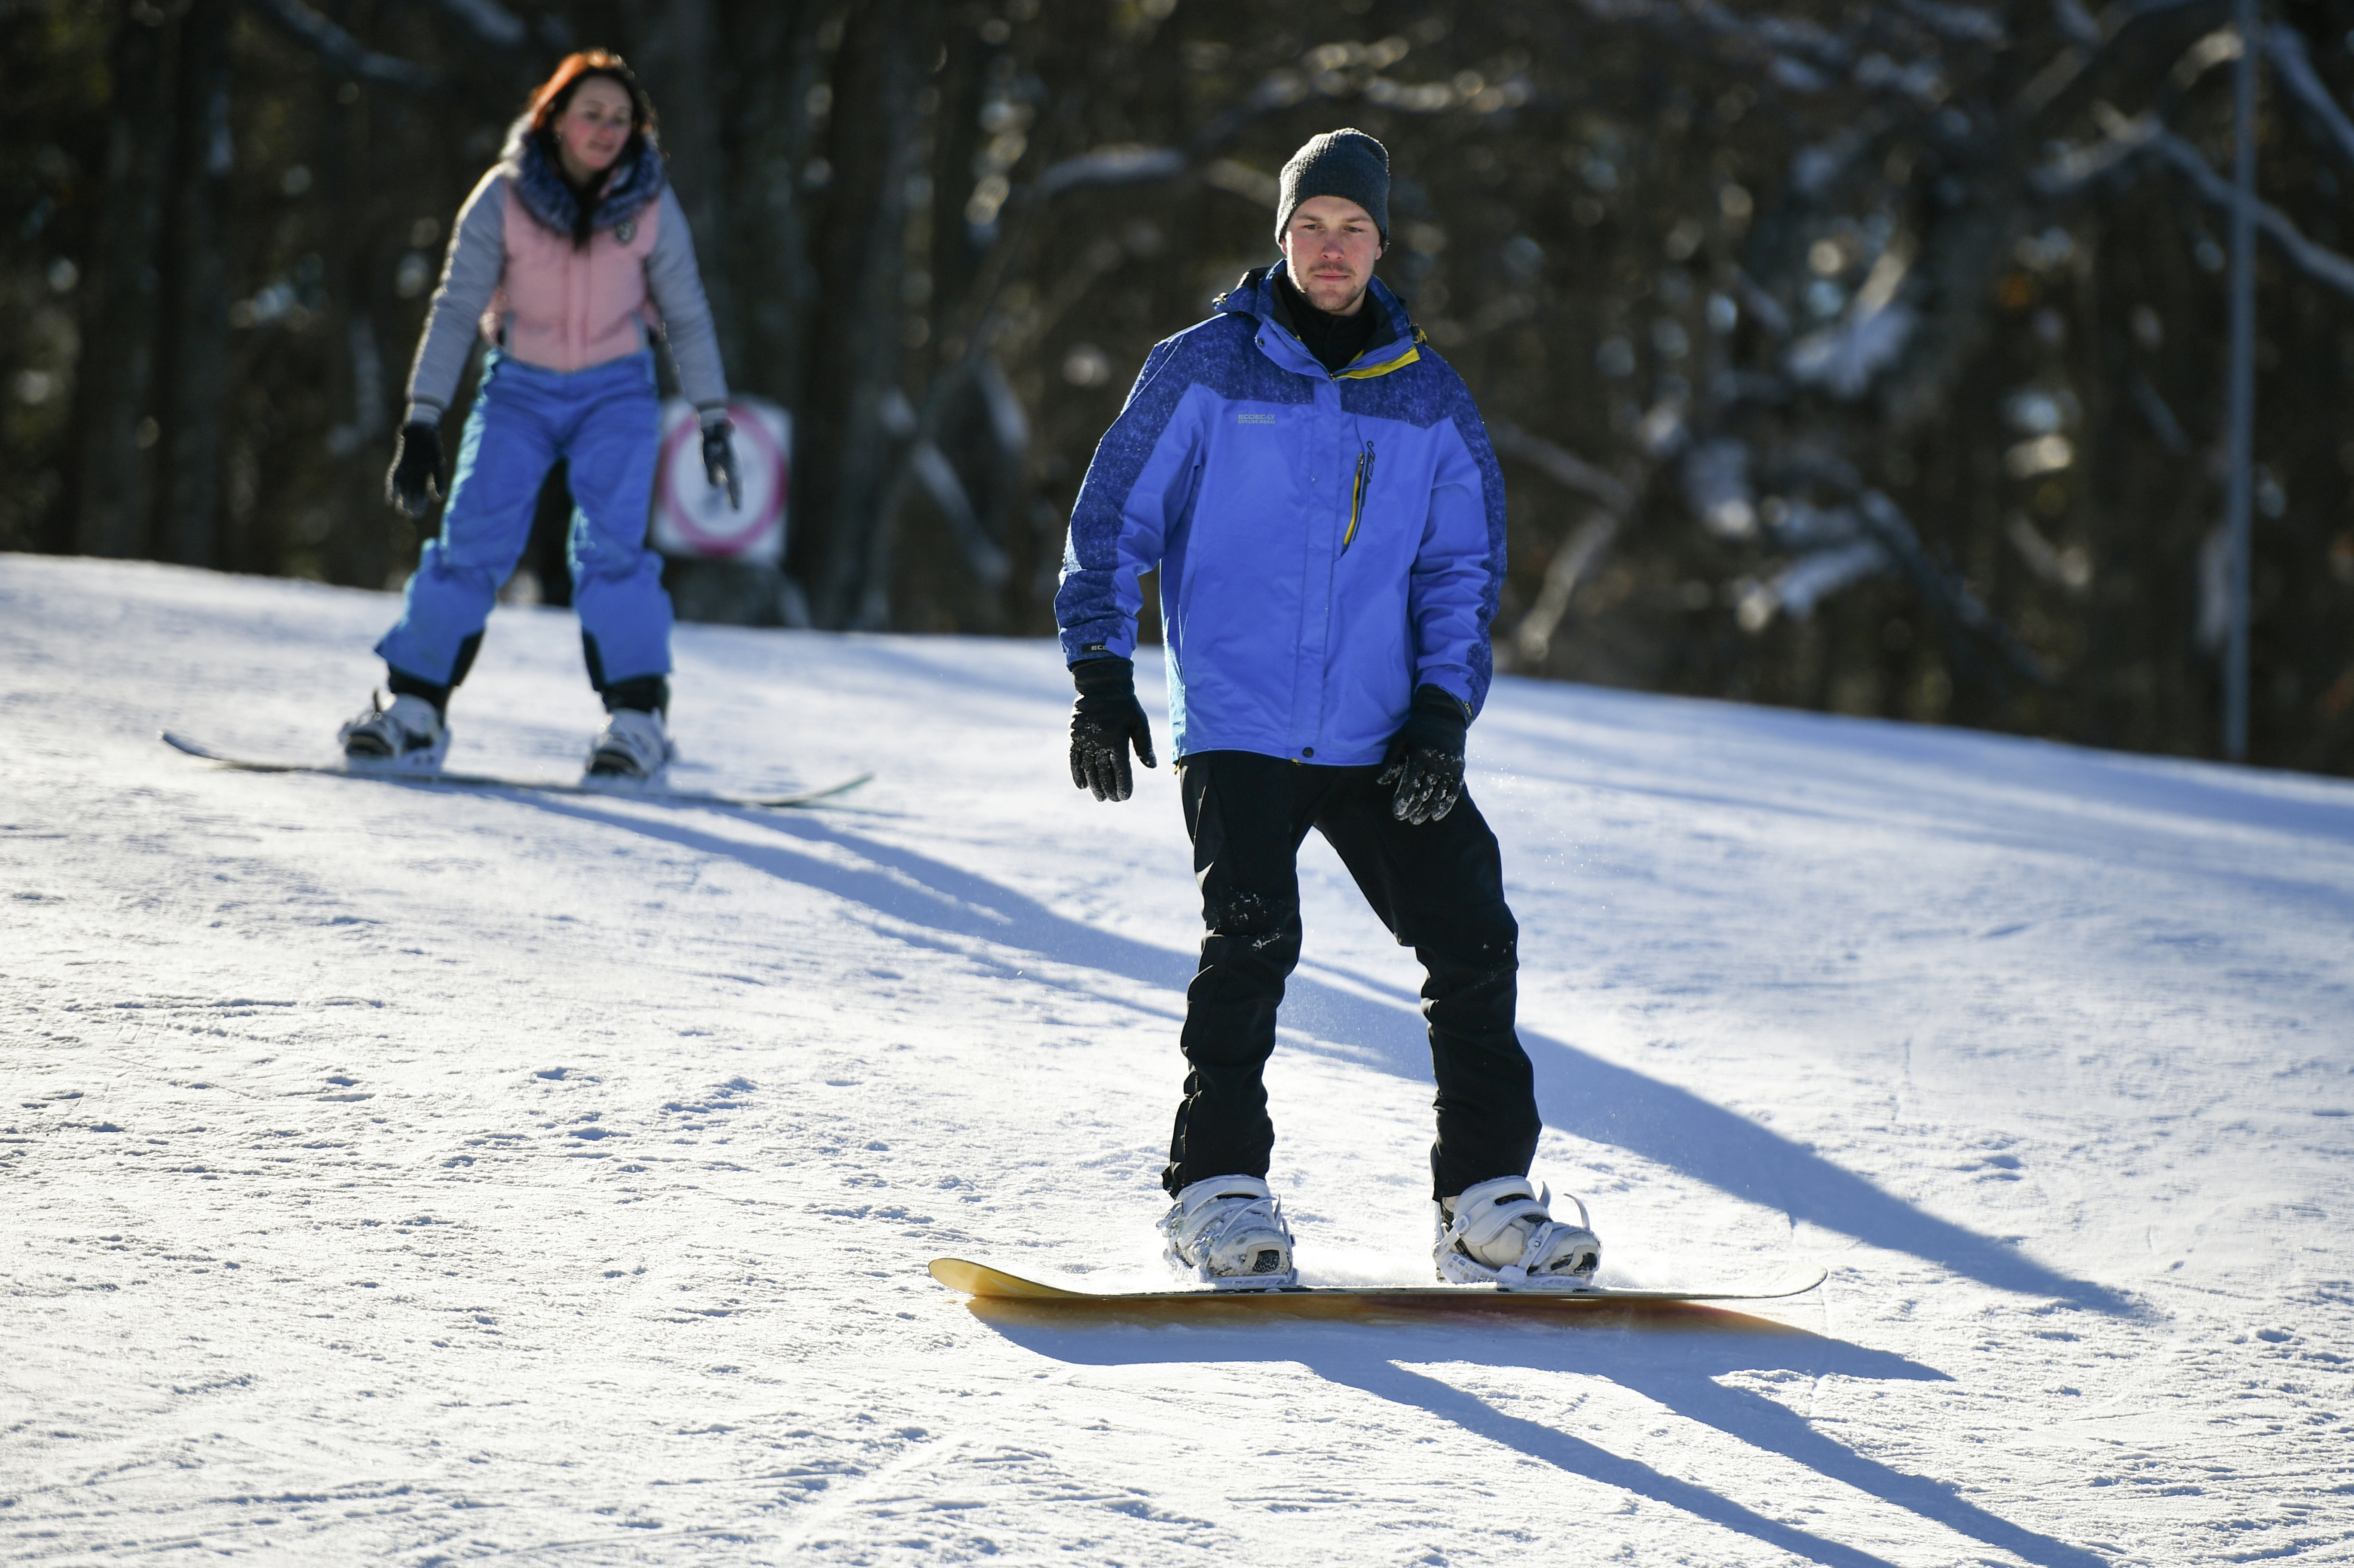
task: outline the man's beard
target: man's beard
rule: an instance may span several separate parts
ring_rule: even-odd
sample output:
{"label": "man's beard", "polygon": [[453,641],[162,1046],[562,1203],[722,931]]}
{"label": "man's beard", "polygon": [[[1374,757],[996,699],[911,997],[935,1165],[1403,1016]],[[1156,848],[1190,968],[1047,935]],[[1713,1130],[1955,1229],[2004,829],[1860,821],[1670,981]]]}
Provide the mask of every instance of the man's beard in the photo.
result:
{"label": "man's beard", "polygon": [[1311,306],[1328,315],[1341,316],[1352,315],[1368,292],[1369,284],[1360,283],[1348,294],[1330,305],[1319,297],[1315,287],[1304,288],[1299,291]]}

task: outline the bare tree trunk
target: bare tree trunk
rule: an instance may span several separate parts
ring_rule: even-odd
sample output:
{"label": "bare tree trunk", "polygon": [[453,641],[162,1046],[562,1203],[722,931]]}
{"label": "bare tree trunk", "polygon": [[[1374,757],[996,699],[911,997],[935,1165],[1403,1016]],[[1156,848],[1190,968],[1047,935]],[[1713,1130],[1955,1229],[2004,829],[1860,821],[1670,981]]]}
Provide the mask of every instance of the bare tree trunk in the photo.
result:
{"label": "bare tree trunk", "polygon": [[173,281],[164,375],[165,420],[160,514],[155,535],[158,552],[168,560],[196,566],[220,565],[223,443],[228,402],[229,277],[222,217],[234,152],[228,122],[230,79],[228,42],[236,0],[193,0],[182,20],[177,116],[179,125],[172,232]]}
{"label": "bare tree trunk", "polygon": [[975,183],[975,164],[984,140],[979,122],[988,51],[978,33],[970,28],[948,29],[943,66],[937,78],[939,98],[931,137],[932,196],[929,265],[930,362],[935,368],[953,365],[965,345],[949,341],[955,323],[965,314],[970,294],[980,275],[983,248],[975,242],[966,214]]}
{"label": "bare tree trunk", "polygon": [[934,0],[860,0],[849,16],[834,73],[832,118],[828,147],[832,187],[817,253],[819,293],[795,441],[801,524],[790,546],[790,567],[808,589],[816,623],[834,627],[888,621],[886,585],[868,581],[869,539],[889,477],[892,439],[885,417],[885,396],[897,391],[907,182],[918,144],[917,98],[937,46]]}
{"label": "bare tree trunk", "polygon": [[801,183],[816,142],[809,96],[824,79],[826,61],[817,37],[824,0],[733,0],[724,24],[742,60],[768,62],[768,68],[738,69],[730,85],[731,172],[736,207],[717,231],[697,234],[708,255],[706,276],[722,270],[737,304],[735,344],[727,366],[732,383],[790,404],[801,387],[807,324],[818,287],[810,255],[811,207]]}
{"label": "bare tree trunk", "polygon": [[[327,433],[328,451],[334,465],[327,493],[334,521],[327,542],[325,569],[330,581],[368,588],[384,587],[389,560],[389,529],[381,478],[390,455],[388,440],[394,417],[379,323],[389,313],[377,308],[385,281],[371,262],[379,250],[381,174],[371,132],[369,94],[354,84],[338,90],[333,106],[325,110],[318,159],[323,199],[330,216],[325,260],[329,294],[325,323],[330,337],[326,356],[334,378],[327,395],[345,415]],[[365,21],[369,8],[364,2],[345,7],[343,20],[355,26]]]}
{"label": "bare tree trunk", "polygon": [[724,73],[718,0],[630,0],[625,13],[632,39],[631,60],[658,106],[660,140],[670,159],[669,172],[702,256],[704,283],[711,304],[723,361],[730,368],[741,363],[743,344],[727,268],[713,264],[721,254],[723,216],[732,206],[721,198],[735,188],[722,128],[723,97],[716,85]]}
{"label": "bare tree trunk", "polygon": [[[826,58],[818,32],[834,0],[695,0],[710,16],[694,25],[726,41],[724,49],[710,38],[685,122],[665,111],[665,140],[677,158],[673,166],[695,228],[697,246],[731,388],[793,403],[801,384],[806,322],[817,291],[808,252],[809,224],[800,182],[814,144],[811,90],[824,79]],[[758,625],[808,624],[805,599],[779,566],[676,558],[665,567],[665,580],[682,619]],[[659,60],[686,38],[673,35],[648,58]],[[794,522],[789,479],[788,527]]]}
{"label": "bare tree trunk", "polygon": [[74,544],[82,554],[120,556],[138,556],[146,548],[150,487],[149,452],[160,430],[153,411],[161,286],[160,251],[173,144],[172,70],[177,29],[154,7],[133,5],[118,24],[110,60],[112,87],[104,180],[82,298],[82,350],[76,376],[75,448],[79,504]]}

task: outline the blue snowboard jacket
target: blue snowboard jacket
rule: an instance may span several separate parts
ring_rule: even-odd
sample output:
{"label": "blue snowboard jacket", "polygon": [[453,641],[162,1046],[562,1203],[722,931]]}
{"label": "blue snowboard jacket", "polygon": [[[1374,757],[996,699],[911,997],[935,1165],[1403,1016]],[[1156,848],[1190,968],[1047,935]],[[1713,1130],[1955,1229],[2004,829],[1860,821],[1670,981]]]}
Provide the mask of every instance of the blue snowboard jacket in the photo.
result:
{"label": "blue snowboard jacket", "polygon": [[1229,748],[1339,767],[1377,762],[1406,717],[1417,684],[1438,685],[1477,714],[1492,678],[1489,635],[1506,567],[1502,474],[1462,379],[1423,342],[1397,297],[1376,279],[1367,305],[1388,313],[1388,331],[1347,367],[1331,374],[1282,323],[1271,294],[1280,264],[1248,274],[1206,321],[1153,347],[1120,414],[1099,443],[1075,504],[1056,607],[1066,662],[1133,654],[1142,575],[1159,567],[1174,756]]}

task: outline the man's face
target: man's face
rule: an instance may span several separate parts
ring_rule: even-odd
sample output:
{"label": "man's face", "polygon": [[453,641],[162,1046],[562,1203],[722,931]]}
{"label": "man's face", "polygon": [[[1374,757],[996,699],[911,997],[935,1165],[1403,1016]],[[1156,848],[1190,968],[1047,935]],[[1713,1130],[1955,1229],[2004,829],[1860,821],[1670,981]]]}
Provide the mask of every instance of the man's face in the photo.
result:
{"label": "man's face", "polygon": [[1376,260],[1383,249],[1378,228],[1371,216],[1356,203],[1326,195],[1307,199],[1295,211],[1284,234],[1282,249],[1291,281],[1317,309],[1331,314],[1351,315],[1362,307]]}

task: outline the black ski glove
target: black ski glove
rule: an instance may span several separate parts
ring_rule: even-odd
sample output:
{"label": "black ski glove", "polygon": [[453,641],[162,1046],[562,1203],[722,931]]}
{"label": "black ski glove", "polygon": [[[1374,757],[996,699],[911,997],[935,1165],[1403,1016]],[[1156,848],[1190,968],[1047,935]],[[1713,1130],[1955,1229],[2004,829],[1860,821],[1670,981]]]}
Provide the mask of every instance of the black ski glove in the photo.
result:
{"label": "black ski glove", "polygon": [[399,434],[395,459],[387,475],[386,491],[387,502],[413,519],[423,519],[434,499],[447,494],[448,483],[438,424],[420,421],[407,424]]}
{"label": "black ski glove", "polygon": [[742,491],[741,479],[732,444],[733,424],[723,416],[702,426],[702,449],[708,482],[714,489],[724,487],[727,492],[731,510],[740,510]]}
{"label": "black ski glove", "polygon": [[1461,797],[1469,714],[1463,702],[1434,684],[1417,687],[1406,722],[1390,743],[1377,783],[1396,785],[1391,811],[1395,819],[1416,824],[1444,819]]}
{"label": "black ski glove", "polygon": [[1107,657],[1086,660],[1070,667],[1078,693],[1071,720],[1070,765],[1074,787],[1091,790],[1097,800],[1126,800],[1134,791],[1128,753],[1131,744],[1145,768],[1157,767],[1149,722],[1133,692],[1133,663],[1125,658]]}

